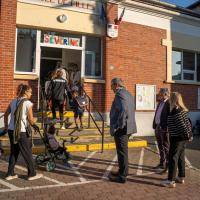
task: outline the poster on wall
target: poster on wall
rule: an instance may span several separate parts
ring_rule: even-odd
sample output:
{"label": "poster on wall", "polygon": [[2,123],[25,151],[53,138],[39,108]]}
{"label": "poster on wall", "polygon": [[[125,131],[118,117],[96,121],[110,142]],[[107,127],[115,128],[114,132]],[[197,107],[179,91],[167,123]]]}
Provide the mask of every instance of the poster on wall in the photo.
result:
{"label": "poster on wall", "polygon": [[154,85],[140,84],[136,84],[136,110],[155,110],[156,108],[156,86]]}

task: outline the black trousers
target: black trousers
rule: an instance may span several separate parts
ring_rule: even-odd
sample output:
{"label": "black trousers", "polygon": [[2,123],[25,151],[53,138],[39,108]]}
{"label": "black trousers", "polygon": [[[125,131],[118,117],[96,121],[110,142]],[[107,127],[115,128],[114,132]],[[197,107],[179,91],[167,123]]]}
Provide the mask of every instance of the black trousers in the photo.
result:
{"label": "black trousers", "polygon": [[52,99],[52,109],[53,119],[56,119],[56,108],[58,107],[59,108],[59,112],[60,120],[63,120],[63,112],[64,100],[58,100]]}
{"label": "black trousers", "polygon": [[158,145],[159,152],[160,158],[160,165],[166,165],[166,166],[168,165],[169,149],[170,144],[169,141],[169,134],[166,130],[162,130],[158,125],[155,130],[155,134]]}
{"label": "black trousers", "polygon": [[8,170],[7,175],[14,175],[14,168],[18,158],[20,151],[28,169],[28,175],[29,177],[37,175],[36,174],[35,167],[33,162],[31,146],[31,142],[26,132],[21,132],[20,134],[20,138],[17,144],[14,144],[14,140],[13,131],[9,130],[8,132],[10,141],[10,153]]}
{"label": "black trousers", "polygon": [[121,129],[116,132],[114,137],[117,153],[118,159],[119,173],[119,177],[123,179],[125,179],[127,177],[128,173],[128,140],[129,136],[126,133],[126,127],[125,129]]}
{"label": "black trousers", "polygon": [[175,181],[176,177],[176,172],[178,167],[178,176],[181,177],[185,177],[185,147],[186,141],[176,141],[170,140],[169,160],[168,171],[168,180]]}

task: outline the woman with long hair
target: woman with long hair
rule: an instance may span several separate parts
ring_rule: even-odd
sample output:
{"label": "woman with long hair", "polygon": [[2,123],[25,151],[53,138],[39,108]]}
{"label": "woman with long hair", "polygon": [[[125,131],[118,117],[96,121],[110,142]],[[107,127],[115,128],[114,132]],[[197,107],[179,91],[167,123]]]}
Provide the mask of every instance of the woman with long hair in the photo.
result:
{"label": "woman with long hair", "polygon": [[[30,99],[32,95],[32,90],[30,86],[24,84],[20,84],[18,87],[17,94],[17,98],[16,98],[11,102],[6,111],[5,114],[4,118],[5,130],[9,130],[8,131],[10,142],[10,153],[8,170],[6,178],[6,180],[11,180],[19,177],[14,172],[14,168],[18,158],[20,152],[27,166],[28,172],[28,180],[34,180],[42,177],[42,174],[36,174],[32,156],[31,143],[30,136],[27,130],[27,128],[29,124],[35,128],[35,129],[39,129],[38,128],[35,124],[35,120],[34,122],[32,107],[33,105]],[[10,120],[8,125],[8,117],[10,114]]]}
{"label": "woman with long hair", "polygon": [[[167,187],[176,187],[176,183],[184,184],[185,172],[185,147],[187,140],[191,137],[192,131],[191,125],[190,121],[188,117],[188,110],[184,104],[183,101],[181,94],[177,92],[173,92],[171,95],[169,100],[170,104],[170,113],[168,117],[168,128],[170,140],[169,158],[168,173],[168,179],[161,182],[161,185]],[[178,167],[178,177],[176,177],[176,173]]]}

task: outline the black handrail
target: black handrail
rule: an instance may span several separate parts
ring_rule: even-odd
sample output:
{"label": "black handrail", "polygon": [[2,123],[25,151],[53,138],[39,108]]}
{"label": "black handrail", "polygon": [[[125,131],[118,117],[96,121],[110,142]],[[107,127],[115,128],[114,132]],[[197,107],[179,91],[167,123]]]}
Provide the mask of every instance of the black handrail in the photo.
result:
{"label": "black handrail", "polygon": [[[90,97],[86,92],[82,86],[80,86],[80,88],[84,93],[88,99],[89,101],[88,109],[87,107],[86,109],[88,112],[89,113],[88,118],[88,128],[90,128],[90,123],[91,119],[90,121],[91,118],[94,123],[97,129],[100,133],[102,137],[102,146],[101,150],[103,153],[104,147],[104,128],[105,124],[104,119],[102,115],[97,109],[94,102],[93,101]],[[46,99],[42,88],[40,84],[41,101],[41,105],[42,119],[42,128],[46,127],[45,126],[45,118],[44,113],[48,112],[47,111],[47,106],[45,109],[44,102],[47,101]],[[101,128],[99,127],[91,113],[91,104],[100,117],[102,122],[102,126]]]}
{"label": "black handrail", "polygon": [[[103,153],[104,147],[104,128],[105,124],[104,119],[102,115],[97,109],[94,102],[93,101],[88,94],[87,94],[82,85],[80,87],[82,91],[83,91],[87,98],[88,98],[89,102],[88,108],[85,109],[88,111],[89,115],[88,116],[88,128],[90,128],[90,117],[94,123],[96,127],[100,133],[102,137],[102,146],[101,150]],[[94,109],[98,114],[100,117],[102,121],[102,129],[100,129],[94,118],[91,113],[91,103]]]}

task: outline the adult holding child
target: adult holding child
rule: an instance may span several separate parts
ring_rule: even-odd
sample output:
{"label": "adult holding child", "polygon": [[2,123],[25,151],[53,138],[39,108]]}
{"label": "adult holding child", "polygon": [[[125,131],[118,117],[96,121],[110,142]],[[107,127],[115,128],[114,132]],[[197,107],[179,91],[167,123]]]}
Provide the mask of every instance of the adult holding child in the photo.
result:
{"label": "adult holding child", "polygon": [[[28,132],[28,128],[29,124],[34,128],[38,130],[38,128],[34,121],[32,108],[33,104],[30,100],[30,99],[32,95],[32,91],[31,87],[27,85],[21,84],[18,88],[17,97],[11,102],[6,111],[5,114],[4,118],[5,130],[9,130],[8,131],[10,142],[10,153],[8,170],[6,178],[6,180],[11,180],[19,177],[14,172],[14,168],[18,158],[19,153],[21,153],[24,160],[27,166],[28,172],[28,180],[33,180],[38,179],[42,177],[42,174],[36,174],[36,172],[33,161],[32,154],[30,136]],[[8,125],[8,117],[10,114],[10,120]]]}

